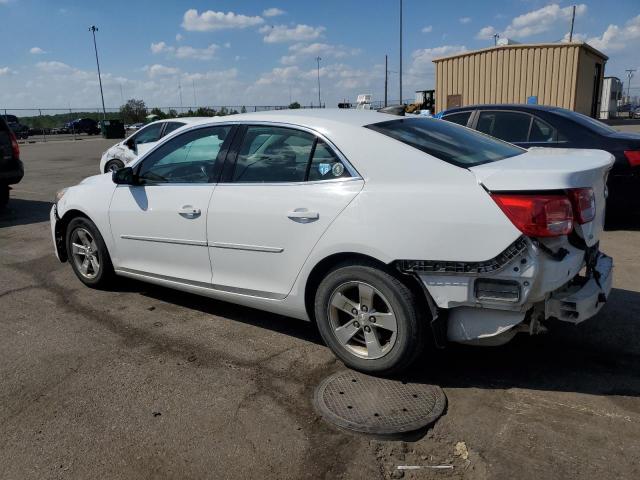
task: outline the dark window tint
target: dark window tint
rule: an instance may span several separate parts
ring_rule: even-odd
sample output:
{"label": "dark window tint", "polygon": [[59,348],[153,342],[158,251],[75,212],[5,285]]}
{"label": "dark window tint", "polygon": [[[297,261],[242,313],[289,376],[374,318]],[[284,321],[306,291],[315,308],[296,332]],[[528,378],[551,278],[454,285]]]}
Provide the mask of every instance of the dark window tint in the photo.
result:
{"label": "dark window tint", "polygon": [[231,127],[227,126],[203,128],[189,131],[178,135],[151,153],[142,163],[138,171],[139,180],[144,184],[165,183],[208,183],[212,181],[214,164],[229,133]]}
{"label": "dark window tint", "polygon": [[603,135],[608,135],[612,133],[616,133],[616,130],[597,120],[580,113],[564,109],[556,109],[552,111],[561,116],[571,120],[590,130]]}
{"label": "dark window tint", "polygon": [[471,114],[470,110],[469,112],[451,113],[453,114],[444,115],[443,118],[448,121],[454,123],[464,126],[466,126]]}
{"label": "dark window tint", "polygon": [[240,146],[234,172],[231,181],[239,183],[257,183],[300,182],[304,181],[311,151],[315,140],[314,136],[306,132],[287,128],[258,126],[249,126]]}
{"label": "dark window tint", "polygon": [[401,119],[368,125],[367,127],[420,150],[444,161],[462,167],[470,167],[481,164],[504,159],[524,153],[524,149],[491,138],[455,124],[437,119],[421,118]]}
{"label": "dark window tint", "polygon": [[186,124],[179,122],[167,122],[165,128],[163,135],[165,136]]}
{"label": "dark window tint", "polygon": [[555,129],[548,124],[544,122],[537,118],[534,118],[531,127],[529,138],[529,142],[553,142],[557,141],[557,134]]}
{"label": "dark window tint", "polygon": [[485,111],[480,113],[478,120],[476,130],[509,142],[526,142],[528,138],[529,129],[532,117],[527,114],[515,112],[493,111]]}
{"label": "dark window tint", "polygon": [[323,140],[318,140],[312,159],[309,170],[308,180],[312,181],[327,180],[344,177],[350,177],[350,175],[341,161],[337,157],[327,144]]}
{"label": "dark window tint", "polygon": [[159,140],[163,124],[161,123],[154,123],[156,124],[149,125],[140,130],[134,137],[135,144],[142,144],[151,142],[155,142]]}

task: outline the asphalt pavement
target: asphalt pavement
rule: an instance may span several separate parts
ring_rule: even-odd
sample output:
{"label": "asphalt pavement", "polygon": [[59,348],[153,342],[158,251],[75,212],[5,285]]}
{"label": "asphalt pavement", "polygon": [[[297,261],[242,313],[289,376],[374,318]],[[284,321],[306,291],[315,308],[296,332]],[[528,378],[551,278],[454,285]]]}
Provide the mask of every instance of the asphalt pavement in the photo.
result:
{"label": "asphalt pavement", "polygon": [[311,399],[319,380],[343,367],[321,343],[314,328],[304,322],[124,279],[109,292],[87,289],[75,278],[68,264],[59,263],[53,253],[48,215],[55,191],[98,172],[99,155],[115,142],[96,139],[21,145],[26,177],[13,191],[9,211],[0,214],[0,479],[87,478],[186,479],[381,478],[398,477],[398,465],[454,465],[452,470],[421,469],[404,473],[405,478],[541,479],[640,478],[640,222],[635,219],[604,234],[600,247],[615,259],[614,291],[601,314],[581,325],[553,324],[548,334],[536,337],[522,336],[500,348],[453,347],[425,355],[409,375],[413,380],[442,385],[448,398],[447,412],[423,437],[389,441],[343,432],[325,423],[313,410]]}

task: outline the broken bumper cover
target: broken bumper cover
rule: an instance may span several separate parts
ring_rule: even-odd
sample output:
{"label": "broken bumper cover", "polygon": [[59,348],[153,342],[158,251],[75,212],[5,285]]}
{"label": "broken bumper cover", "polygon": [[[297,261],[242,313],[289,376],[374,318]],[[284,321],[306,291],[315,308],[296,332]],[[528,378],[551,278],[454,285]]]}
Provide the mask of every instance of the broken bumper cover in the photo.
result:
{"label": "broken bumper cover", "polygon": [[51,208],[50,215],[50,225],[55,254],[58,260],[62,261],[59,251],[58,239],[57,237],[56,226],[59,219],[57,212],[57,207],[55,203]]}
{"label": "broken bumper cover", "polygon": [[572,283],[561,289],[554,291],[545,303],[545,318],[552,317],[576,324],[596,315],[603,306],[609,296],[612,286],[613,259],[599,252],[590,278],[584,278],[582,282]]}

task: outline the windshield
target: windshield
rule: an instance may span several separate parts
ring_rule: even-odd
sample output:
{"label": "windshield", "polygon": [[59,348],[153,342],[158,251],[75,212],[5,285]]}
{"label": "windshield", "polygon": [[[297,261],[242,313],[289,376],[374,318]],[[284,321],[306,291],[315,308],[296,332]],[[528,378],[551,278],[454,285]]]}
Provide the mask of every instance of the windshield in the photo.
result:
{"label": "windshield", "polygon": [[467,168],[482,164],[501,160],[522,154],[525,150],[513,145],[447,121],[428,118],[406,118],[367,125],[366,127],[413,147],[446,162],[460,167]]}
{"label": "windshield", "polygon": [[554,112],[579,124],[591,130],[601,134],[607,135],[612,133],[616,133],[616,130],[595,119],[580,113],[564,109],[556,109]]}

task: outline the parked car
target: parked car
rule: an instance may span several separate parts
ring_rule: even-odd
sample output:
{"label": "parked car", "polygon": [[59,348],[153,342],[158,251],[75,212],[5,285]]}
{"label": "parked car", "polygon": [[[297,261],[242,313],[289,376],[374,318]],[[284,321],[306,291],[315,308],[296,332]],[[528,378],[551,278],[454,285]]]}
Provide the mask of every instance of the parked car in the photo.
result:
{"label": "parked car", "polygon": [[124,140],[117,143],[104,152],[101,158],[99,168],[101,173],[118,170],[122,168],[155,146],[160,139],[177,129],[187,124],[198,122],[203,119],[196,117],[171,119],[157,121],[149,124]]}
{"label": "parked car", "polygon": [[145,124],[143,123],[135,123],[127,126],[126,129],[131,130],[138,130],[144,127]]}
{"label": "parked car", "polygon": [[27,139],[29,135],[29,127],[20,123],[18,118],[14,115],[0,115],[6,122],[15,135],[17,139]]}
{"label": "parked car", "polygon": [[67,126],[72,132],[79,133],[84,133],[88,135],[99,135],[101,132],[98,122],[90,118],[82,118],[73,121],[67,124]]}
{"label": "parked car", "polygon": [[538,147],[603,149],[615,156],[615,163],[609,176],[609,211],[614,217],[631,210],[640,211],[640,197],[637,193],[640,188],[640,134],[628,132],[620,132],[593,118],[563,108],[533,105],[476,105],[446,110],[439,115],[444,119],[462,125],[526,148]]}
{"label": "parked car", "polygon": [[518,332],[538,333],[551,317],[577,324],[598,313],[610,293],[613,261],[599,250],[605,203],[605,178],[614,161],[611,154],[597,150],[526,150],[448,122],[422,117],[405,118],[363,110],[268,111],[209,119],[181,128],[122,170],[85,179],[81,184],[59,191],[51,211],[51,226],[57,258],[68,261],[81,283],[99,289],[120,275],[315,322],[325,342],[349,367],[385,375],[406,368],[423,348],[428,330],[439,346],[447,341],[494,345],[507,342]]}
{"label": "parked car", "polygon": [[634,109],[632,117],[635,119],[640,119],[640,107],[638,107]]}
{"label": "parked car", "polygon": [[10,185],[18,184],[24,176],[24,169],[22,161],[20,159],[20,151],[15,134],[3,117],[0,120],[0,209],[4,208],[7,204],[9,200]]}

